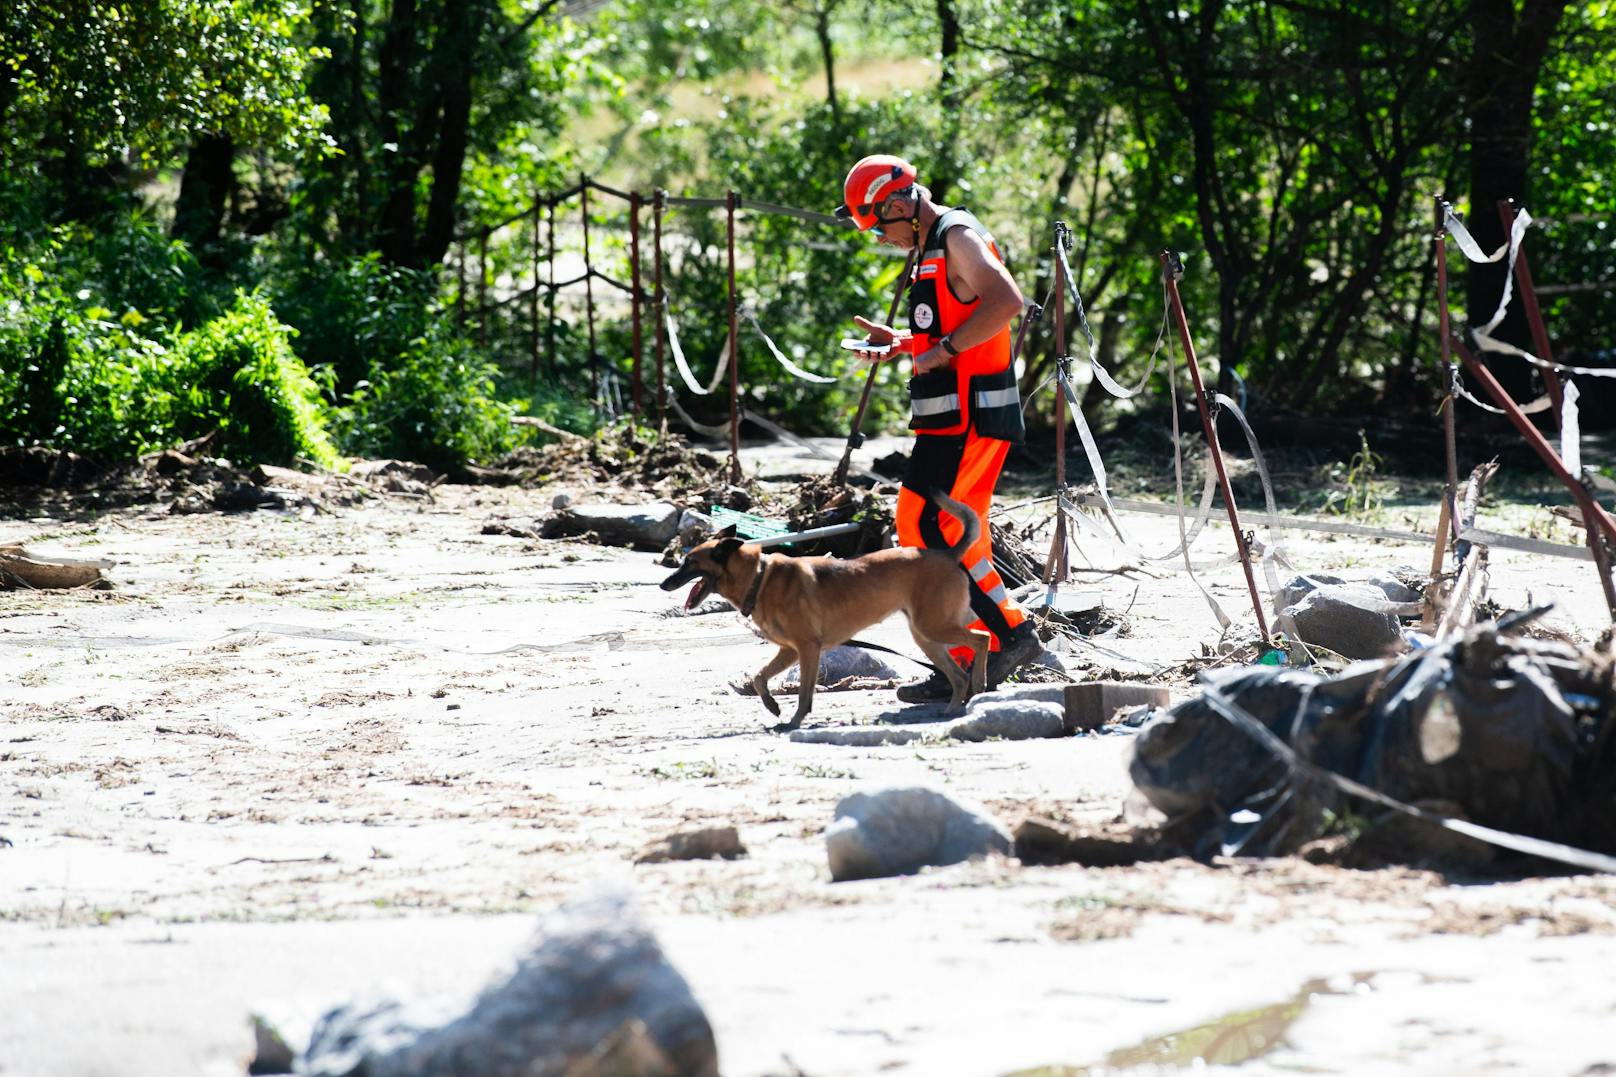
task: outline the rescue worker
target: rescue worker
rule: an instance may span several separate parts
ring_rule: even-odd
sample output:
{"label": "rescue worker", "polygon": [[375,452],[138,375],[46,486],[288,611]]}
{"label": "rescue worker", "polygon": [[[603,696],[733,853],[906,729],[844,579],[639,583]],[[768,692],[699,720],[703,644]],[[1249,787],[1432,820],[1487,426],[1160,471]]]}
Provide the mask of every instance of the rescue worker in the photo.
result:
{"label": "rescue worker", "polygon": [[[911,428],[917,434],[898,500],[895,525],[901,546],[943,548],[962,533],[964,524],[942,515],[926,495],[935,487],[974,509],[983,521],[982,536],[961,558],[970,578],[971,607],[978,619],[973,626],[993,636],[986,683],[991,689],[1043,651],[1025,612],[1010,599],[992,563],[988,520],[994,488],[1011,444],[1022,441],[1024,433],[1015,373],[1011,365],[1011,323],[1023,307],[1023,296],[1004,266],[991,234],[970,211],[934,204],[927,188],[918,184],[913,164],[885,154],[864,157],[848,172],[838,216],[876,234],[878,242],[907,251],[921,249],[907,293],[908,331],[854,317],[870,343],[894,345],[886,358],[911,355]],[[950,697],[948,678],[939,672],[897,689],[902,702],[928,702]],[[960,647],[953,657],[966,664],[972,652]]]}

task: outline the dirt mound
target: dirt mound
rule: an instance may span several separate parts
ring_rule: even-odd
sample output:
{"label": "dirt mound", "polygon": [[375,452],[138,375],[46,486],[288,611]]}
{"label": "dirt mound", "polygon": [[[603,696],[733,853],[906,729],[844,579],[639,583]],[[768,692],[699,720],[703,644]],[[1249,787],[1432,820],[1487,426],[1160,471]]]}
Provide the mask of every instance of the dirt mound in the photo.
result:
{"label": "dirt mound", "polygon": [[584,489],[613,488],[698,507],[716,504],[739,510],[752,509],[764,496],[755,479],[732,484],[728,460],[693,446],[679,434],[656,435],[627,423],[607,427],[591,438],[570,438],[544,446],[519,448],[486,468],[475,469],[466,478],[483,484],[534,487],[555,484]]}

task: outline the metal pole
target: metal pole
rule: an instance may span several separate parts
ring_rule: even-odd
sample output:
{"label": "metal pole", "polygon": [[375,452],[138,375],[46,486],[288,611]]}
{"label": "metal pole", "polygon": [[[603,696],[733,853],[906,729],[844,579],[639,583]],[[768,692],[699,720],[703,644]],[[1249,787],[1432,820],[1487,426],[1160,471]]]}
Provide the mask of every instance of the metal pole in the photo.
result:
{"label": "metal pole", "polygon": [[1436,249],[1437,295],[1441,358],[1444,381],[1444,395],[1442,405],[1446,465],[1443,504],[1436,539],[1437,552],[1433,557],[1433,576],[1440,574],[1443,555],[1450,533],[1455,545],[1455,555],[1459,556],[1458,535],[1456,417],[1455,369],[1448,345],[1450,339],[1445,221],[1449,207],[1447,202],[1438,195],[1435,208],[1437,224],[1435,237]]}
{"label": "metal pole", "polygon": [[[833,482],[838,485],[844,485],[850,465],[852,451],[863,443],[861,427],[872,392],[876,376],[880,368],[880,362],[873,359],[851,426],[844,452],[833,474]],[[918,244],[910,253],[904,270],[899,276],[885,324],[890,327],[896,315],[896,311],[906,292],[920,252]]]}
{"label": "metal pole", "polygon": [[729,190],[726,197],[726,221],[728,264],[729,379],[731,454],[731,481],[738,484],[743,476],[738,454],[738,346],[735,259],[735,223],[734,219],[737,197],[735,191]]}
{"label": "metal pole", "polygon": [[466,272],[467,251],[466,240],[462,238],[459,244],[459,255],[457,267],[457,273],[458,283],[456,305],[456,328],[458,333],[463,335],[465,326]]}
{"label": "metal pole", "polygon": [[632,367],[632,413],[637,424],[642,410],[642,379],[641,302],[639,228],[640,195],[637,191],[630,194],[630,252]]}
{"label": "metal pole", "polygon": [[1228,481],[1215,425],[1210,412],[1183,306],[1177,287],[1177,280],[1182,274],[1182,266],[1174,252],[1164,250],[1161,254],[1166,283],[1186,361],[1196,392],[1196,399],[1206,438],[1248,586],[1261,638],[1265,643],[1269,637],[1261,600],[1254,577],[1249,550],[1239,519],[1237,507]]}
{"label": "metal pole", "polygon": [[[1522,246],[1516,250],[1515,275],[1519,285],[1524,309],[1528,319],[1537,356],[1545,361],[1554,362],[1552,349],[1541,314],[1522,238]],[[1560,425],[1563,391],[1557,372],[1551,369],[1539,368],[1553,406],[1552,408],[1556,430]],[[1498,209],[1506,236],[1511,235],[1518,210],[1513,201],[1505,199],[1498,202]]]}
{"label": "metal pole", "polygon": [[586,318],[587,322],[592,403],[598,413],[601,404],[600,375],[596,344],[594,310],[592,286],[593,270],[590,257],[589,210],[589,189],[587,176],[581,176],[580,187],[582,212],[583,246],[586,294]]}
{"label": "metal pole", "polygon": [[1582,514],[1587,542],[1594,560],[1612,619],[1616,623],[1616,583],[1612,579],[1607,540],[1616,540],[1616,521],[1595,501],[1578,476],[1573,476],[1553,448],[1485,366],[1477,360],[1461,342],[1454,338],[1452,344],[1469,372],[1505,412],[1510,421],[1560,481],[1567,487]]}
{"label": "metal pole", "polygon": [[666,391],[663,343],[663,316],[665,300],[663,286],[662,218],[666,192],[659,188],[655,191],[653,207],[654,235],[654,296],[653,335],[657,372],[657,403],[659,432],[666,434]]}
{"label": "metal pole", "polygon": [[540,254],[541,196],[536,188],[533,205],[532,256],[531,254],[533,285],[530,300],[530,393],[536,386],[540,351],[539,342],[539,295],[541,290],[540,269]]}
{"label": "metal pole", "polygon": [[479,310],[479,344],[486,349],[487,343],[487,327],[488,315],[487,292],[487,256],[488,234],[485,230],[480,238],[479,280],[478,284]]}
{"label": "metal pole", "polygon": [[547,228],[547,289],[546,360],[549,374],[553,381],[557,378],[557,365],[555,343],[556,303],[555,272],[555,218],[556,204],[552,202],[546,206]]}
{"label": "metal pole", "polygon": [[[1064,320],[1064,293],[1066,286],[1061,248],[1070,234],[1065,222],[1055,222],[1055,280],[1054,325],[1057,378],[1063,381],[1069,376]],[[1064,583],[1067,577],[1066,536],[1066,514],[1057,496],[1056,523],[1043,577],[1045,585]],[[1055,410],[1056,436],[1056,455],[1055,466],[1057,495],[1065,492],[1065,442],[1066,402],[1065,387],[1063,383],[1057,387]]]}

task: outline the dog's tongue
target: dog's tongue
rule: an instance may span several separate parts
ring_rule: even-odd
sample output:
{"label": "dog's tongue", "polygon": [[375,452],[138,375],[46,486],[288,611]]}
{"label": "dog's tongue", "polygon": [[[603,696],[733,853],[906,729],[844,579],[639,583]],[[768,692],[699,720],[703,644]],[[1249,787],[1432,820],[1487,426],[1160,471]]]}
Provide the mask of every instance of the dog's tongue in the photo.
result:
{"label": "dog's tongue", "polygon": [[687,597],[684,607],[687,610],[694,608],[698,600],[698,598],[705,584],[704,580],[698,579],[691,589]]}

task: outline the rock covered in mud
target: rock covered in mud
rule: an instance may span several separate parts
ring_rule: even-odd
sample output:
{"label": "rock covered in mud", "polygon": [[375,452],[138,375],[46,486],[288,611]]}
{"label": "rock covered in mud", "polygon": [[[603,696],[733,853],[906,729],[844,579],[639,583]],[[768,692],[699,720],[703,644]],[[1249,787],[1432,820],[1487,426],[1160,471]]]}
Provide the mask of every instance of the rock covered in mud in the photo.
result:
{"label": "rock covered in mud", "polygon": [[684,979],[670,964],[624,894],[609,894],[568,904],[547,917],[510,970],[490,983],[475,999],[418,1003],[389,999],[350,1003],[326,1013],[317,1023],[297,1073],[313,1077],[551,1077],[575,1074],[611,1074],[632,1077],[672,1074],[717,1075],[717,1051],[712,1027]]}
{"label": "rock covered in mud", "polygon": [[677,532],[681,515],[680,507],[666,502],[653,502],[645,505],[626,505],[608,504],[574,505],[558,511],[545,522],[541,533],[544,538],[554,538],[594,534],[602,543],[654,550],[662,550]]}
{"label": "rock covered in mud", "polygon": [[1065,734],[1064,722],[1065,708],[1064,702],[1041,701],[1037,699],[1010,699],[994,700],[991,694],[975,699],[966,716],[950,724],[947,735],[954,740],[977,742],[996,737],[1008,740],[1017,740],[1059,737]]}
{"label": "rock covered in mud", "polygon": [[1386,600],[1377,587],[1360,589],[1351,585],[1327,585],[1314,590],[1284,611],[1293,619],[1297,631],[1305,643],[1326,648],[1349,659],[1374,659],[1405,650],[1399,619],[1392,614],[1364,608],[1361,602],[1367,597],[1379,602]]}
{"label": "rock covered in mud", "polygon": [[748,855],[735,826],[721,826],[679,831],[667,835],[648,844],[635,855],[635,863],[658,863],[677,860],[713,859],[736,859]]}
{"label": "rock covered in mud", "polygon": [[1007,829],[984,813],[962,805],[940,792],[924,787],[901,787],[850,795],[837,804],[834,823],[825,831],[828,860],[834,882],[909,874],[928,866],[943,866],[994,854],[1009,855],[1013,843]]}

